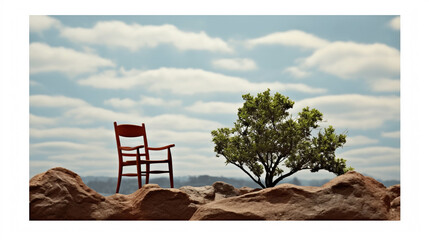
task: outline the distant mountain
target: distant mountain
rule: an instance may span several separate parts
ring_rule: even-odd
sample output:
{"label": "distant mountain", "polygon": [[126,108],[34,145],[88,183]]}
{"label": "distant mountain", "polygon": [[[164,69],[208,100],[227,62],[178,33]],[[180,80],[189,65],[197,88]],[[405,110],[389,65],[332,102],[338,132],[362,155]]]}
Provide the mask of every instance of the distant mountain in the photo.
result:
{"label": "distant mountain", "polygon": [[[174,184],[175,188],[179,188],[183,186],[194,186],[194,187],[211,185],[218,180],[232,185],[236,188],[245,187],[243,186],[254,188],[260,188],[257,184],[249,179],[235,178],[221,177],[205,175],[198,176],[192,176],[174,177]],[[96,191],[104,195],[109,195],[114,194],[116,190],[117,178],[113,177],[93,176],[81,177],[85,184]],[[281,183],[290,183],[303,186],[321,186],[332,179],[327,179],[317,180],[313,179],[311,180],[301,179],[295,178],[283,180]],[[128,178],[124,177],[121,182],[120,193],[125,194],[130,194],[134,192],[138,189],[138,186],[136,178]],[[150,183],[158,184],[160,186],[164,188],[170,187],[169,180],[167,177],[158,177],[156,178],[151,178]],[[381,182],[387,187],[401,183],[396,180],[381,180],[377,179],[377,181]],[[144,177],[143,180],[143,185],[144,183]]]}

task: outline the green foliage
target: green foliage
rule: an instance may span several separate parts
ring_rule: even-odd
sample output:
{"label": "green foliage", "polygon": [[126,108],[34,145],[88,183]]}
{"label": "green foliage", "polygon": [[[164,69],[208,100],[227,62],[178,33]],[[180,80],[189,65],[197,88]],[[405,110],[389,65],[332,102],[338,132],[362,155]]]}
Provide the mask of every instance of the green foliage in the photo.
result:
{"label": "green foliage", "polygon": [[[323,120],[322,113],[315,109],[304,108],[298,115],[298,119],[293,119],[287,111],[293,108],[294,102],[288,98],[278,93],[271,97],[269,89],[255,97],[248,94],[242,96],[244,101],[243,107],[238,109],[238,118],[233,128],[222,128],[212,131],[213,141],[215,145],[214,149],[217,157],[224,156],[227,164],[233,164],[245,172],[249,177],[263,188],[268,187],[273,187],[283,179],[301,170],[308,169],[312,172],[324,169],[339,175],[353,169],[346,166],[346,160],[335,158],[335,150],[346,143],[346,135],[342,134],[337,135],[332,125],[315,135],[311,132],[319,127],[318,123]],[[290,172],[284,173],[284,167],[288,168]],[[265,181],[260,180],[265,172]]]}

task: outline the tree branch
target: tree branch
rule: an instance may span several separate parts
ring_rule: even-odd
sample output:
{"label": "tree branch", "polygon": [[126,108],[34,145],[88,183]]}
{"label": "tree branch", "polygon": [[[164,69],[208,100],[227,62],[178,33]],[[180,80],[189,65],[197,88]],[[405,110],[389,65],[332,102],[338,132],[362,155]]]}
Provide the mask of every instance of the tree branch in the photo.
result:
{"label": "tree branch", "polygon": [[269,172],[268,165],[264,162],[264,158],[262,156],[258,151],[257,154],[259,158],[262,165],[264,166],[265,172]]}
{"label": "tree branch", "polygon": [[277,185],[280,181],[287,177],[288,177],[297,172],[301,170],[302,170],[304,169],[300,169],[298,170],[291,170],[289,173],[282,175],[276,179],[273,183],[273,186]]}
{"label": "tree branch", "polygon": [[231,163],[239,168],[244,172],[256,183],[263,188],[267,188],[261,183],[259,176],[257,181],[245,168],[240,165],[236,163],[232,162]]}
{"label": "tree branch", "polygon": [[278,157],[275,163],[274,164],[273,169],[272,167],[273,171],[275,171],[278,165],[285,160],[285,157],[282,155],[278,156]]}

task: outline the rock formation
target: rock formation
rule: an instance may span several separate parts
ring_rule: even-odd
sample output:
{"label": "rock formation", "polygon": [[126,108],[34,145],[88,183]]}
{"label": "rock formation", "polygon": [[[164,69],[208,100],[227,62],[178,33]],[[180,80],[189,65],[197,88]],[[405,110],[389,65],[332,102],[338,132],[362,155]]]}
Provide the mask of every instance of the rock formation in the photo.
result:
{"label": "rock formation", "polygon": [[383,185],[372,178],[364,176],[358,173],[353,171],[340,176],[332,180],[321,187],[305,187],[288,184],[284,184],[256,192],[212,202],[199,207],[190,220],[230,220],[234,219],[245,220],[316,220],[322,219],[331,220],[362,220],[366,219],[375,220],[399,220],[399,184],[393,187],[388,189]]}
{"label": "rock formation", "polygon": [[187,186],[176,189],[164,189],[155,184],[148,184],[130,195],[116,194],[106,197],[99,194],[85,185],[77,174],[64,168],[54,168],[35,176],[30,181],[30,220],[113,220],[117,219],[140,220],[239,220],[247,219],[258,220],[314,220],[318,219],[355,220],[361,219],[394,220],[400,220],[400,186],[396,185],[388,188],[370,177],[366,177],[356,172],[349,172],[332,180],[321,187],[305,187],[288,184],[284,184],[268,189],[235,188],[231,185],[221,182],[215,182],[212,186],[196,187]]}
{"label": "rock formation", "polygon": [[189,195],[189,196],[195,203],[200,205],[226,198],[233,197],[245,194],[251,192],[259,191],[261,189],[255,189],[244,187],[237,189],[231,185],[220,181],[217,181],[211,186],[196,187],[190,186],[185,186],[178,189],[182,191]]}
{"label": "rock formation", "polygon": [[187,194],[177,189],[163,189],[154,184],[149,184],[130,195],[117,194],[107,197],[101,195],[86,186],[77,174],[69,170],[62,168],[53,168],[44,173],[39,174],[33,177],[30,181],[30,219],[35,220],[104,220],[113,219],[160,220],[164,219],[179,220],[186,220],[190,218],[195,211],[197,207]]}

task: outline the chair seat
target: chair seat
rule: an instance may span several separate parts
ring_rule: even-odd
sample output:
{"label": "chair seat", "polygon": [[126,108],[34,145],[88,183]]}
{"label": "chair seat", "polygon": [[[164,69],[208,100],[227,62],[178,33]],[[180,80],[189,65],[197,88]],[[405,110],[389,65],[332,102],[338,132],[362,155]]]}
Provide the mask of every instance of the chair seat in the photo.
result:
{"label": "chair seat", "polygon": [[[156,174],[169,173],[169,171],[157,170],[152,170],[154,171],[149,171],[149,174]],[[122,176],[133,177],[135,177],[139,175],[136,173],[123,173]],[[141,174],[141,176],[146,176],[146,171],[142,171]]]}
{"label": "chair seat", "polygon": [[[162,163],[166,163],[170,160],[166,159],[168,160],[140,160],[140,163],[143,164],[151,164]],[[137,163],[136,159],[131,161],[125,161],[123,162],[123,166],[129,166],[136,165]]]}

